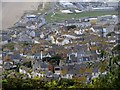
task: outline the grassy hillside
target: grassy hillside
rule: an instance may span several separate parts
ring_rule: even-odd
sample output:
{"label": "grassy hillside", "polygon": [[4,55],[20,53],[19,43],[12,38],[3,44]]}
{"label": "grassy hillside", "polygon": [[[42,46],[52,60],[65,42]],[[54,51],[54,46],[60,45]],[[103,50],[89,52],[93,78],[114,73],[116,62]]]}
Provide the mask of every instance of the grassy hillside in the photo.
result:
{"label": "grassy hillside", "polygon": [[90,12],[86,12],[76,13],[68,14],[57,12],[54,13],[56,14],[52,13],[49,14],[45,17],[46,21],[51,22],[57,21],[68,20],[73,18],[78,19],[85,17],[93,17],[105,15],[109,15],[118,14],[118,12],[114,11],[107,11],[109,12],[103,11],[94,11]]}

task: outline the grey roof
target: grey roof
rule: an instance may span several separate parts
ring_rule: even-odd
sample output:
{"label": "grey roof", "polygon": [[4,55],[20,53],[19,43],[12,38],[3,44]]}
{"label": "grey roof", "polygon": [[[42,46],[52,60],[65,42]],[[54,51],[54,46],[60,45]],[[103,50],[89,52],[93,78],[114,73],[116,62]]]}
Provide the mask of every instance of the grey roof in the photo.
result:
{"label": "grey roof", "polygon": [[45,62],[40,61],[42,60],[36,60],[33,65],[33,69],[37,69],[38,67],[43,68],[48,68],[48,64]]}
{"label": "grey roof", "polygon": [[13,54],[12,59],[20,59],[22,57],[18,54],[14,55]]}
{"label": "grey roof", "polygon": [[81,52],[83,51],[77,53],[78,58],[80,58],[85,55],[85,52]]}
{"label": "grey roof", "polygon": [[35,31],[35,35],[36,37],[40,37],[40,31],[36,30],[38,31]]}
{"label": "grey roof", "polygon": [[7,52],[2,52],[2,57],[5,57],[7,54]]}
{"label": "grey roof", "polygon": [[98,72],[99,68],[97,67],[96,67],[92,69],[92,72],[96,72],[94,73]]}
{"label": "grey roof", "polygon": [[78,74],[76,73],[79,72],[74,69],[70,69],[72,70],[68,70],[68,74]]}
{"label": "grey roof", "polygon": [[55,51],[49,51],[48,53],[52,56],[56,54]]}
{"label": "grey roof", "polygon": [[76,55],[70,55],[71,60],[72,62],[76,62],[77,61],[77,57],[74,56]]}
{"label": "grey roof", "polygon": [[90,58],[88,57],[83,57],[83,61],[90,61]]}
{"label": "grey roof", "polygon": [[28,45],[30,46],[28,46],[25,48],[23,49],[26,51],[31,50],[32,46]]}
{"label": "grey roof", "polygon": [[10,40],[10,36],[8,35],[2,35],[2,41]]}
{"label": "grey roof", "polygon": [[38,59],[42,58],[41,57],[40,53],[35,53],[34,58]]}
{"label": "grey roof", "polygon": [[48,68],[48,64],[45,62],[41,62],[40,64],[41,68]]}
{"label": "grey roof", "polygon": [[80,64],[80,68],[86,68],[87,67],[86,64]]}
{"label": "grey roof", "polygon": [[103,27],[101,26],[93,26],[94,29],[103,29]]}
{"label": "grey roof", "polygon": [[53,74],[53,72],[49,71],[50,72],[46,72],[46,76],[54,75]]}
{"label": "grey roof", "polygon": [[24,34],[20,36],[18,40],[21,41],[31,42],[32,40],[32,38],[25,34]]}
{"label": "grey roof", "polygon": [[8,69],[12,68],[13,65],[9,62],[6,62],[3,66],[4,69]]}

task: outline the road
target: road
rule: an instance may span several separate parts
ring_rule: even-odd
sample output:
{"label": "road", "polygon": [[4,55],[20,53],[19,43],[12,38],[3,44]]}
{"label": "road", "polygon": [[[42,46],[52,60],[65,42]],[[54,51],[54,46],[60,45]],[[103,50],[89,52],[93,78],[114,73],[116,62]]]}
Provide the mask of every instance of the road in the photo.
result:
{"label": "road", "polygon": [[38,18],[41,20],[41,23],[39,24],[39,28],[45,24],[47,23],[45,19],[45,16],[53,12],[54,12],[56,3],[54,3],[51,7],[53,8],[51,9],[48,11],[47,11],[39,16]]}

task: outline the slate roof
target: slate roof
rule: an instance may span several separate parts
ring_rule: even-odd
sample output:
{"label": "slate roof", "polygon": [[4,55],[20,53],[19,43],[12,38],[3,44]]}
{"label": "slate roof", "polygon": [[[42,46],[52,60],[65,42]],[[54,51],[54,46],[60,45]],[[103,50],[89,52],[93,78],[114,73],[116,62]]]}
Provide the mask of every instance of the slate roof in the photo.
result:
{"label": "slate roof", "polygon": [[7,52],[2,52],[2,57],[5,57],[7,54]]}
{"label": "slate roof", "polygon": [[18,40],[21,41],[31,42],[32,40],[32,38],[25,34],[24,34],[20,36]]}
{"label": "slate roof", "polygon": [[2,35],[2,41],[10,40],[10,36],[8,35]]}
{"label": "slate roof", "polygon": [[45,62],[41,62],[40,64],[41,68],[48,68],[48,64]]}
{"label": "slate roof", "polygon": [[92,69],[92,72],[96,73],[97,71],[98,73],[99,69],[100,68],[96,67]]}
{"label": "slate roof", "polygon": [[3,66],[4,69],[11,69],[13,65],[14,64],[9,63],[11,62],[6,62]]}
{"label": "slate roof", "polygon": [[40,59],[41,57],[40,53],[35,53],[34,58],[36,59]]}
{"label": "slate roof", "polygon": [[18,54],[14,55],[13,54],[12,59],[17,59],[18,60],[22,57]]}
{"label": "slate roof", "polygon": [[46,76],[54,75],[53,74],[53,72],[49,71],[47,73],[46,71]]}

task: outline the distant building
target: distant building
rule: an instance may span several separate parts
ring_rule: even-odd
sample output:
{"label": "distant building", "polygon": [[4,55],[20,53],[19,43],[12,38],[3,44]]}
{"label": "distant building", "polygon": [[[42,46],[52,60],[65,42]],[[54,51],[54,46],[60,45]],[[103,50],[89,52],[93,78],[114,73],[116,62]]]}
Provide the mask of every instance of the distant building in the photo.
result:
{"label": "distant building", "polygon": [[112,9],[112,11],[116,9],[113,7],[95,7],[97,8],[92,8],[92,11],[111,11]]}
{"label": "distant building", "polygon": [[6,70],[12,69],[14,64],[12,61],[3,61],[3,68]]}
{"label": "distant building", "polygon": [[26,15],[26,17],[30,19],[31,18],[36,18],[38,16],[34,15]]}
{"label": "distant building", "polygon": [[120,28],[120,23],[116,24],[116,25],[114,29],[116,33],[116,44],[119,44],[120,46],[120,30],[119,32]]}
{"label": "distant building", "polygon": [[66,13],[69,14],[70,13],[74,13],[69,10],[61,10],[62,13]]}
{"label": "distant building", "polygon": [[120,4],[117,2],[107,2],[107,5],[110,7],[116,7]]}
{"label": "distant building", "polygon": [[116,32],[116,44],[119,45],[120,45],[120,32]]}
{"label": "distant building", "polygon": [[59,1],[59,3],[62,7],[67,8],[76,8],[75,4],[74,6],[73,3],[69,2],[67,2]]}
{"label": "distant building", "polygon": [[59,66],[55,66],[57,67],[54,67],[55,74],[60,75],[61,73],[61,68]]}

